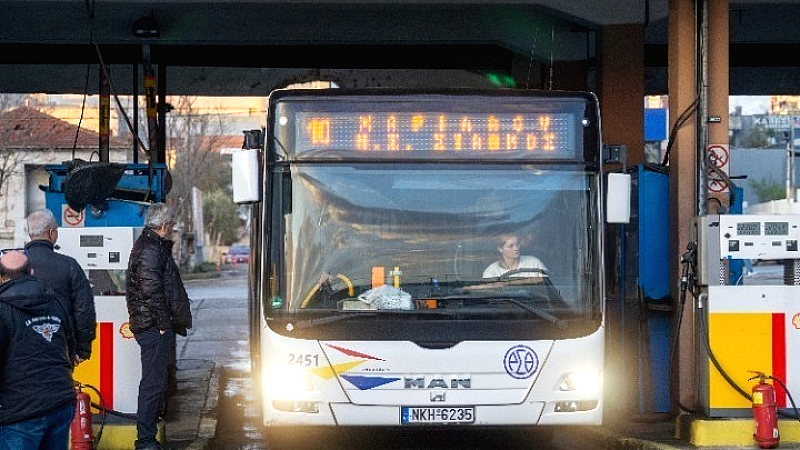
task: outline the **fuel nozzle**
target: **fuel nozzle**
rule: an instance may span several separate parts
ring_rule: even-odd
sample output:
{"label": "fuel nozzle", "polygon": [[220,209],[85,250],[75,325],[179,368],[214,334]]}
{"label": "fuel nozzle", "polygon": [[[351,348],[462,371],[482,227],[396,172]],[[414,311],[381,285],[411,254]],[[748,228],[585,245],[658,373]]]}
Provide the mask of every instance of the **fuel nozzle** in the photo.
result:
{"label": "fuel nozzle", "polygon": [[697,245],[693,242],[689,242],[687,245],[687,251],[682,254],[681,259],[681,263],[689,263],[693,261],[695,256]]}
{"label": "fuel nozzle", "polygon": [[687,249],[682,255],[680,260],[682,267],[682,271],[680,281],[680,286],[681,292],[685,292],[690,284],[690,266],[694,263],[695,259],[696,251],[696,244],[693,242],[689,242],[687,245]]}

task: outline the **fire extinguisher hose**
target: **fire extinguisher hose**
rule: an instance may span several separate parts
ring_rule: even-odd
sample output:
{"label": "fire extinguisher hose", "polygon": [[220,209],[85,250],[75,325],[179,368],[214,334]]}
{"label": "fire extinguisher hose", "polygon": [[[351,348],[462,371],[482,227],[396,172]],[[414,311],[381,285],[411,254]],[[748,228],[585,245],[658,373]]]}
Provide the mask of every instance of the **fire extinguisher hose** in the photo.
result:
{"label": "fire extinguisher hose", "polygon": [[771,376],[766,377],[777,382],[786,393],[788,397],[794,411],[794,417],[788,414],[784,414],[788,417],[796,419],[800,422],[800,414],[799,414],[795,403],[787,387],[781,379]]}
{"label": "fire extinguisher hose", "polygon": [[91,406],[100,412],[101,420],[98,432],[93,443],[96,449],[102,436],[102,435],[106,420],[106,414],[109,414],[135,422],[137,418],[135,414],[127,414],[105,407],[104,399],[100,391],[95,387],[88,384],[76,383],[77,386],[91,389],[97,396],[101,404],[91,402]]}

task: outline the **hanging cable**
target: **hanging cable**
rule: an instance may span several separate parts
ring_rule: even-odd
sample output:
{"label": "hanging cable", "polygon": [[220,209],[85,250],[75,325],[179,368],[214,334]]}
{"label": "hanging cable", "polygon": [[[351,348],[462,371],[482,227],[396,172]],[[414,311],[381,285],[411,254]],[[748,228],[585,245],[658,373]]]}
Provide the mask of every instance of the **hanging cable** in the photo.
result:
{"label": "hanging cable", "polygon": [[[103,75],[108,81],[111,94],[115,100],[119,112],[123,117],[128,129],[136,142],[142,150],[147,152],[147,147],[145,147],[139,136],[134,133],[134,128],[127,113],[123,107],[119,98],[113,86],[109,71],[106,65],[99,46],[95,37],[93,31],[90,31],[90,40],[96,52]],[[93,22],[94,20],[94,0],[85,0],[85,3],[90,22],[90,30],[94,28]]]}
{"label": "hanging cable", "polygon": [[697,110],[700,100],[699,94],[694,100],[681,114],[676,120],[670,132],[667,145],[664,156],[660,165],[665,166],[669,164],[669,158],[671,150],[676,138],[678,130],[690,119],[692,114]]}

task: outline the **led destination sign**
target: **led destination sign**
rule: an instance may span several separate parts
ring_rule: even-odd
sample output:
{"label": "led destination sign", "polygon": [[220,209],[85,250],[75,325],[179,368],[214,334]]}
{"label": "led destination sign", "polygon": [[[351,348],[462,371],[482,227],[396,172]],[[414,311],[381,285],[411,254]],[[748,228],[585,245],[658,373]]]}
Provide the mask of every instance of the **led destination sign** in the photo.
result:
{"label": "led destination sign", "polygon": [[460,154],[494,152],[524,153],[553,158],[573,158],[577,152],[575,147],[577,123],[575,115],[567,113],[445,113],[373,112],[365,113],[343,112],[317,113],[299,112],[295,115],[296,151],[301,152],[309,151],[388,152],[435,152]]}

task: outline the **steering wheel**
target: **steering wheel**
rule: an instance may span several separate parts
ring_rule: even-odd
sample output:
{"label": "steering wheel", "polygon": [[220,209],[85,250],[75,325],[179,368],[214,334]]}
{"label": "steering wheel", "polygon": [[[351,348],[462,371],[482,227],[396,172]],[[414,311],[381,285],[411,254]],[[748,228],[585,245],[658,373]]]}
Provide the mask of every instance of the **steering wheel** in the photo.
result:
{"label": "steering wheel", "polygon": [[520,268],[516,269],[510,270],[502,274],[499,278],[500,281],[507,281],[511,275],[522,273],[527,273],[536,274],[544,278],[544,277],[549,278],[549,275],[547,271],[539,268]]}
{"label": "steering wheel", "polygon": [[[519,268],[508,271],[499,277],[499,281],[508,281],[510,276],[517,273],[529,273],[538,275],[542,280],[541,282],[546,288],[548,295],[537,295],[537,297],[545,298],[550,302],[556,304],[566,304],[566,302],[555,287],[550,279],[548,271],[538,268]],[[526,277],[517,277],[523,279]]]}

